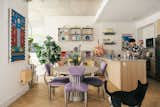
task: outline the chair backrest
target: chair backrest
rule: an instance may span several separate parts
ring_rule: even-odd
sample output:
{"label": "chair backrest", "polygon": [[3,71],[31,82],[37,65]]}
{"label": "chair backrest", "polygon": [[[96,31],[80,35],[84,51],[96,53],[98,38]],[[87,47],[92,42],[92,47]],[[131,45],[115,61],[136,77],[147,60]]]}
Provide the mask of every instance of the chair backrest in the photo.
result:
{"label": "chair backrest", "polygon": [[51,65],[49,64],[45,64],[45,67],[47,75],[50,76],[51,74]]}
{"label": "chair backrest", "polygon": [[74,88],[79,87],[81,82],[81,78],[83,75],[85,71],[85,67],[83,66],[73,66],[69,68],[70,77],[70,81],[72,84],[73,89]]}
{"label": "chair backrest", "polygon": [[103,61],[100,63],[100,73],[104,74],[106,70],[107,66],[107,63]]}

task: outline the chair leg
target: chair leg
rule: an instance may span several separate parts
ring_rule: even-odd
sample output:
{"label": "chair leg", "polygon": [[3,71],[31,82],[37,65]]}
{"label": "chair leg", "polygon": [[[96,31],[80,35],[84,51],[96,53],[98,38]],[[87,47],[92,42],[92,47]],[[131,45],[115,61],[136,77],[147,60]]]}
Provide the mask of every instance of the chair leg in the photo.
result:
{"label": "chair leg", "polygon": [[100,96],[100,87],[96,88],[98,89],[98,96]]}
{"label": "chair leg", "polygon": [[68,105],[68,98],[67,100],[68,96],[67,94],[69,93],[66,91],[64,91],[65,97],[65,107],[69,106]]}
{"label": "chair leg", "polygon": [[50,99],[50,86],[48,84],[48,95]]}
{"label": "chair leg", "polygon": [[55,98],[55,87],[52,87],[53,97],[54,100]]}
{"label": "chair leg", "polygon": [[70,95],[69,100],[72,101],[73,101],[73,92],[70,92]]}
{"label": "chair leg", "polygon": [[67,101],[69,104],[70,100],[71,92],[68,92]]}
{"label": "chair leg", "polygon": [[106,99],[105,92],[105,88],[103,83],[102,89],[104,101]]}
{"label": "chair leg", "polygon": [[88,100],[87,98],[88,96],[87,97],[87,92],[85,92],[84,95],[85,98],[84,99],[85,107],[87,107],[88,103],[87,99]]}
{"label": "chair leg", "polygon": [[50,101],[52,99],[51,92],[52,88],[53,87],[49,86],[49,95]]}

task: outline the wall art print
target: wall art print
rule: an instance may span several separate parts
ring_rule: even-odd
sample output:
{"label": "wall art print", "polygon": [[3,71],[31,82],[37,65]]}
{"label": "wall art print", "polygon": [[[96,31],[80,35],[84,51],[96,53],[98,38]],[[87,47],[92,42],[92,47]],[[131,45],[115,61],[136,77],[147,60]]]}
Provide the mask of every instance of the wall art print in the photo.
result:
{"label": "wall art print", "polygon": [[9,9],[9,58],[10,62],[20,61],[21,60],[25,60],[25,17],[20,14],[14,10],[13,9]]}

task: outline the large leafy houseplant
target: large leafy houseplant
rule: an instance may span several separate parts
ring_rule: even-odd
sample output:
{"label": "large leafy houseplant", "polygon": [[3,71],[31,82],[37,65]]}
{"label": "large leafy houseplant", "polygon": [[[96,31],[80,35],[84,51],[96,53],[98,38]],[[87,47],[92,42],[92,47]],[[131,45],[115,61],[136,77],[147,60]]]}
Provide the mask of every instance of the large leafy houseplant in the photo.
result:
{"label": "large leafy houseplant", "polygon": [[60,55],[61,49],[59,45],[57,44],[56,43],[51,36],[47,36],[45,41],[44,41],[42,45],[38,44],[39,43],[34,43],[35,52],[36,52],[38,58],[40,63],[43,64],[44,64],[48,63],[53,64],[60,60]]}

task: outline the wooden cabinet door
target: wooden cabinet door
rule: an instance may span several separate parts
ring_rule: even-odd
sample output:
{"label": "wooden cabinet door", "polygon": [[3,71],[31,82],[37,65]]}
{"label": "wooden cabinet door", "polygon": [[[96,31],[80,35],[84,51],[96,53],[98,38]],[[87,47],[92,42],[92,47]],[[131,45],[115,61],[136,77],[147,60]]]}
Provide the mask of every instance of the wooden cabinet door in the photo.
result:
{"label": "wooden cabinet door", "polygon": [[108,61],[108,65],[107,69],[108,73],[108,77],[109,81],[113,83],[115,86],[116,87],[121,90],[121,85],[122,87],[121,82],[121,66],[119,61]]}
{"label": "wooden cabinet door", "polygon": [[157,35],[160,36],[160,18],[156,23],[156,27]]}
{"label": "wooden cabinet door", "polygon": [[126,90],[128,86],[128,72],[127,63],[126,62],[122,62],[121,65],[121,81],[122,85],[121,83],[122,91],[126,91]]}
{"label": "wooden cabinet door", "polygon": [[139,80],[143,83],[146,83],[146,62],[144,61],[124,61],[126,62],[122,62],[122,90],[125,91],[130,91],[136,89],[137,87],[138,80]]}
{"label": "wooden cabinet door", "polygon": [[137,69],[136,65],[137,67],[136,61],[124,61],[126,62],[122,62],[122,90],[125,91],[130,91],[136,88],[137,86],[137,81],[136,83],[137,79],[137,76],[136,71],[137,73]]}

